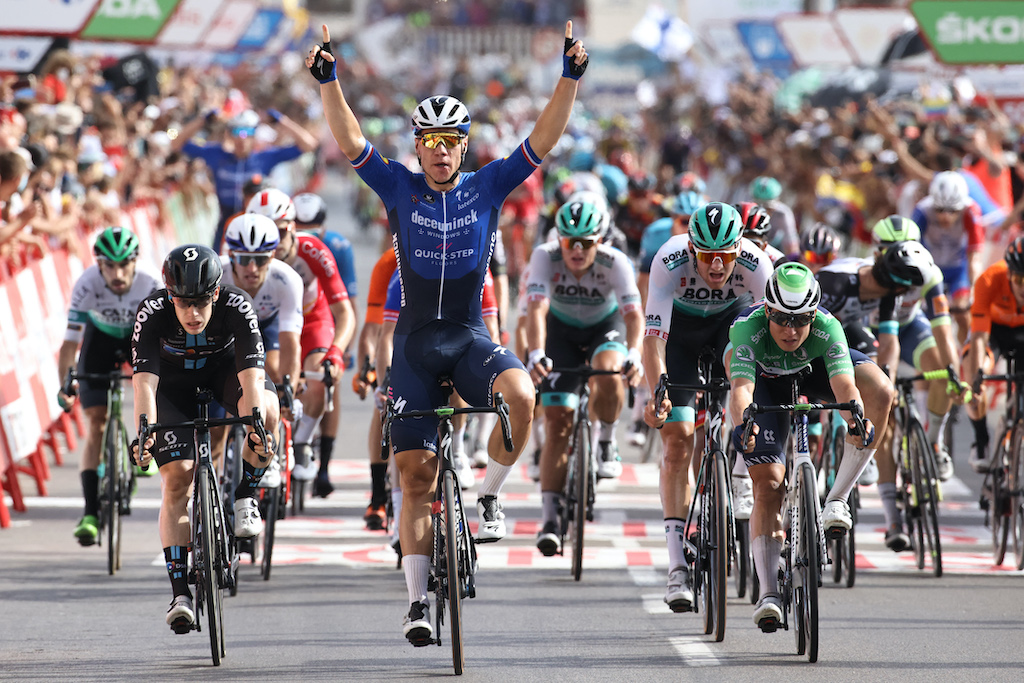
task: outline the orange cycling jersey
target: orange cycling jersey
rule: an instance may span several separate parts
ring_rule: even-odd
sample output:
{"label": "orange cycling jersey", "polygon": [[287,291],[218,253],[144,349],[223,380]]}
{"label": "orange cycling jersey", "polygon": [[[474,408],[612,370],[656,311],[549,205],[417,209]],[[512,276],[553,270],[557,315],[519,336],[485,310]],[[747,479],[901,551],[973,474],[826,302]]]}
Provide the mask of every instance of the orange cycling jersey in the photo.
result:
{"label": "orange cycling jersey", "polygon": [[987,268],[974,284],[974,301],[971,308],[971,333],[990,333],[993,324],[1014,328],[1024,326],[1024,310],[1017,302],[1011,290],[1007,262],[1003,260]]}
{"label": "orange cycling jersey", "polygon": [[365,324],[383,324],[383,311],[387,296],[388,285],[392,275],[397,267],[397,259],[393,249],[387,249],[381,256],[372,270],[371,280],[367,296]]}

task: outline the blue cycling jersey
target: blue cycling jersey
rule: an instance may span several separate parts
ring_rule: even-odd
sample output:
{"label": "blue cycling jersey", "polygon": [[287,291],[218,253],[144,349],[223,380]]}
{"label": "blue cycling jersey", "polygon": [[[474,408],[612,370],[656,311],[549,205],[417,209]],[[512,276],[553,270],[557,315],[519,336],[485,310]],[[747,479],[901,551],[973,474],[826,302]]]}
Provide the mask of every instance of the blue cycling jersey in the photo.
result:
{"label": "blue cycling jersey", "polygon": [[217,197],[223,217],[244,210],[243,199],[243,185],[254,174],[268,175],[278,164],[299,157],[303,151],[297,146],[273,147],[254,152],[247,157],[241,159],[224,149],[220,144],[212,143],[201,145],[189,142],[183,146],[182,150],[187,156],[202,158],[209,168],[216,188]]}
{"label": "blue cycling jersey", "polygon": [[321,239],[327,245],[334,257],[338,267],[340,276],[348,293],[350,299],[354,299],[358,294],[357,280],[355,270],[353,249],[349,240],[340,234],[332,231],[326,231]]}
{"label": "blue cycling jersey", "polygon": [[511,155],[491,162],[476,172],[462,172],[454,189],[439,193],[429,187],[422,173],[414,173],[397,161],[384,158],[369,142],[352,164],[360,178],[380,196],[386,208],[402,285],[402,313],[395,334],[409,334],[438,319],[487,334],[482,318],[481,300],[486,272],[496,239],[499,213],[506,196],[542,163],[525,140]]}

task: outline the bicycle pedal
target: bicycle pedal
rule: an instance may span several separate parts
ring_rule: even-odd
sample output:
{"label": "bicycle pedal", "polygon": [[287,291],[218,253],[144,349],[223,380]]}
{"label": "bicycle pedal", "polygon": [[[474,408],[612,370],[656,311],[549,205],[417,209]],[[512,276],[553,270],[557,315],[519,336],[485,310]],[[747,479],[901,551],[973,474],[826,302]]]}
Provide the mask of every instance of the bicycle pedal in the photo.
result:
{"label": "bicycle pedal", "polygon": [[764,618],[759,621],[758,626],[763,633],[774,633],[780,628],[780,622],[774,618]]}
{"label": "bicycle pedal", "polygon": [[417,635],[417,631],[421,629],[415,629],[406,635],[408,640],[414,647],[422,647],[434,644],[438,642],[437,640],[431,637]]}
{"label": "bicycle pedal", "polygon": [[674,613],[680,613],[695,612],[694,605],[692,602],[685,600],[676,600],[669,603],[668,604],[669,609]]}
{"label": "bicycle pedal", "polygon": [[847,530],[840,527],[833,527],[826,530],[826,540],[831,541],[841,541],[846,537]]}
{"label": "bicycle pedal", "polygon": [[494,543],[502,539],[499,538],[488,538],[472,537],[473,543],[478,545],[483,544]]}
{"label": "bicycle pedal", "polygon": [[193,630],[194,624],[183,617],[175,620],[170,626],[171,630],[176,634],[181,635],[186,634]]}

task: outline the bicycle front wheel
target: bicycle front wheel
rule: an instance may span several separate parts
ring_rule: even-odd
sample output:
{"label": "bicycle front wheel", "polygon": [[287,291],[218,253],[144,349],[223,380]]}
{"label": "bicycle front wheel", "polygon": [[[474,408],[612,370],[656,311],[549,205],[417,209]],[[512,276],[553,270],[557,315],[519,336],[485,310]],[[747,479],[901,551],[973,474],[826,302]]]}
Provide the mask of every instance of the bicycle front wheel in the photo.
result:
{"label": "bicycle front wheel", "polygon": [[200,513],[199,546],[203,555],[197,563],[196,570],[197,592],[202,591],[207,617],[213,664],[218,667],[224,652],[222,621],[222,611],[223,599],[220,587],[220,576],[223,557],[219,557],[217,538],[216,517],[217,498],[214,489],[216,485],[211,473],[205,469],[199,473],[199,493]]}
{"label": "bicycle front wheel", "polygon": [[704,618],[713,620],[712,628],[709,632],[714,632],[716,642],[722,642],[725,636],[728,551],[728,515],[726,494],[728,483],[724,454],[720,451],[712,453],[712,470],[709,474],[705,495],[710,495],[707,520],[710,545],[708,549],[708,572],[705,585],[705,594],[707,598]]}
{"label": "bicycle front wheel", "polygon": [[577,424],[577,431],[575,441],[576,447],[573,452],[574,466],[574,475],[572,535],[573,550],[572,561],[572,576],[577,582],[581,579],[583,560],[584,537],[589,495],[589,488],[591,476],[591,453],[589,433],[586,420],[582,415]]}
{"label": "bicycle front wheel", "polygon": [[820,543],[821,533],[817,511],[818,498],[815,486],[816,482],[813,466],[805,463],[799,469],[800,502],[799,517],[800,531],[799,538],[794,541],[799,544],[800,552],[798,567],[800,578],[800,598],[797,602],[801,610],[798,620],[800,628],[803,632],[808,661],[812,663],[818,660],[819,634],[819,613],[818,590],[821,578],[821,568]]}
{"label": "bicycle front wheel", "polygon": [[914,420],[908,434],[909,438],[908,447],[910,451],[914,506],[917,518],[915,528],[916,535],[915,552],[918,568],[923,570],[930,558],[933,574],[937,577],[942,576],[941,543],[939,533],[937,505],[938,501],[938,480],[935,474],[933,451],[930,447],[925,433],[920,423]]}
{"label": "bicycle front wheel", "polygon": [[735,569],[734,579],[738,598],[747,597],[750,581],[751,565],[749,520],[735,520],[736,527],[735,552],[736,560],[734,565]]}
{"label": "bicycle front wheel", "polygon": [[1021,489],[1024,485],[1024,439],[1019,439],[1016,443],[1010,465],[1009,484],[1011,492],[1010,501],[1010,509],[1011,517],[1010,522],[1013,532],[1013,540],[1016,570],[1024,570],[1024,490]]}
{"label": "bicycle front wheel", "polygon": [[449,618],[452,642],[452,653],[455,675],[463,674],[464,662],[462,616],[462,596],[459,559],[458,536],[466,531],[460,528],[456,498],[457,493],[454,473],[447,469],[443,474],[443,483],[447,593],[446,597],[449,604]]}
{"label": "bicycle front wheel", "polygon": [[261,573],[264,580],[269,580],[271,574],[272,558],[278,512],[280,504],[281,486],[263,490],[261,498],[261,510],[265,524],[261,540],[256,542],[262,542]]}
{"label": "bicycle front wheel", "polygon": [[119,445],[123,440],[117,421],[112,419],[108,422],[103,457],[105,461],[104,476],[100,483],[101,489],[101,517],[107,536],[108,573],[113,576],[120,567],[120,552],[121,530],[120,501],[121,462]]}

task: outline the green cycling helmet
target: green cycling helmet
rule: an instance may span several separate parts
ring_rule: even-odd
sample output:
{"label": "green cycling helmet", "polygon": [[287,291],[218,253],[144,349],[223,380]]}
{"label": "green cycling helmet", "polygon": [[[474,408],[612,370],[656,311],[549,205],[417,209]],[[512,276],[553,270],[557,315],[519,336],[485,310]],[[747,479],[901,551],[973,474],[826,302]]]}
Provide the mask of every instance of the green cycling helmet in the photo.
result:
{"label": "green cycling helmet", "polygon": [[596,237],[600,235],[605,215],[604,209],[595,202],[586,200],[580,200],[576,199],[565,203],[557,210],[555,223],[559,235],[563,237]]}
{"label": "green cycling helmet", "polygon": [[774,200],[780,196],[783,188],[777,179],[767,176],[759,176],[752,181],[749,190],[754,201],[759,202]]}
{"label": "green cycling helmet", "polygon": [[808,267],[799,263],[791,262],[780,265],[774,270],[765,290],[765,300],[769,308],[792,315],[814,312],[821,300],[821,287]]}
{"label": "green cycling helmet", "polygon": [[139,242],[138,238],[130,229],[119,227],[107,227],[100,235],[94,245],[94,255],[99,258],[118,263],[136,258],[138,254]]}
{"label": "green cycling helmet", "polygon": [[738,211],[730,205],[719,202],[713,202],[705,205],[690,217],[689,226],[689,233],[690,241],[696,248],[707,251],[718,251],[730,249],[736,245],[742,237],[744,226],[742,219]]}
{"label": "green cycling helmet", "polygon": [[877,222],[872,229],[872,240],[875,245],[890,245],[896,242],[911,241],[920,241],[921,233],[919,226],[912,220],[899,215],[893,214]]}

